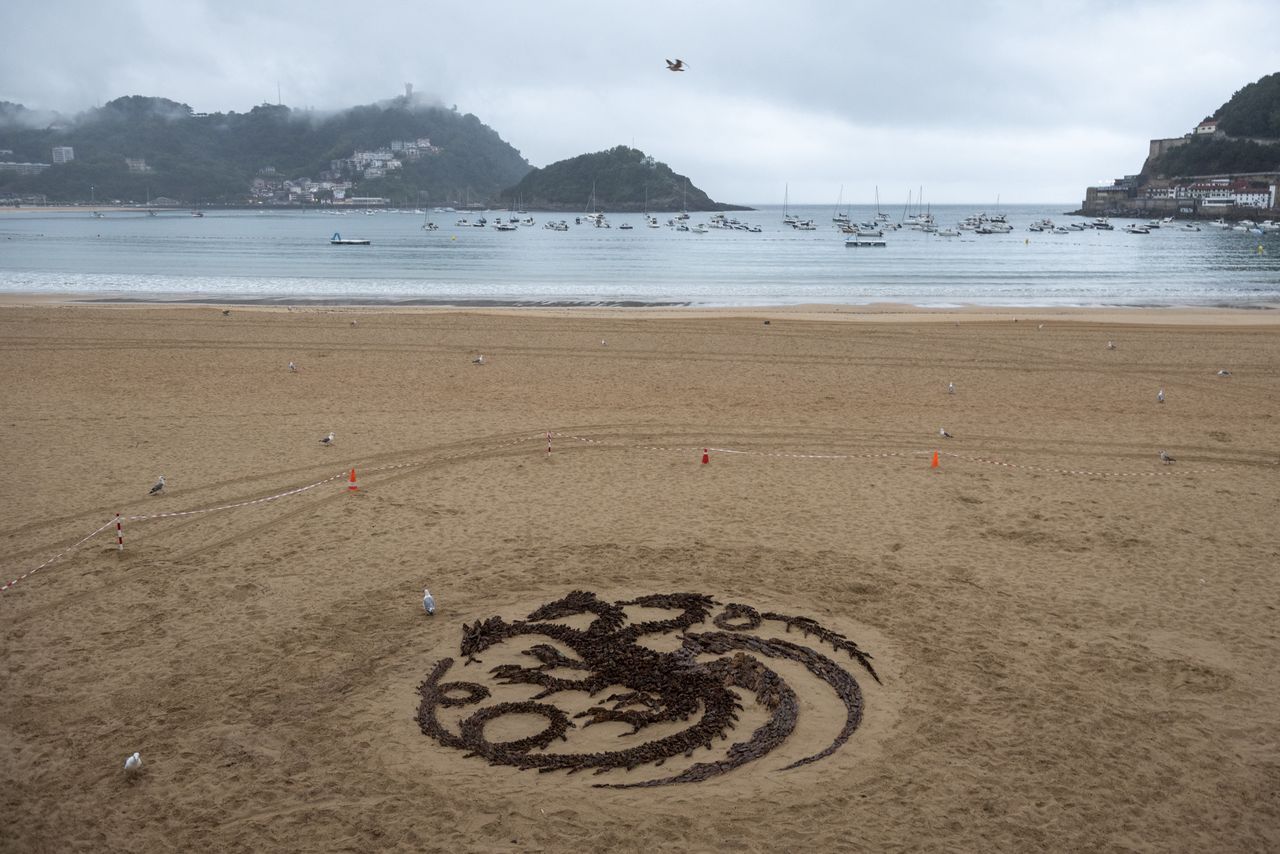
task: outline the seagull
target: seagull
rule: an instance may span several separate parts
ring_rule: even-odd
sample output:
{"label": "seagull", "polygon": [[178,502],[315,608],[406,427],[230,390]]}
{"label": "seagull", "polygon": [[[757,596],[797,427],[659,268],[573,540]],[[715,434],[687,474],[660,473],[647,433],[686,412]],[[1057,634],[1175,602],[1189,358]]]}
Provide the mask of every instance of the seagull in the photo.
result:
{"label": "seagull", "polygon": [[225,316],[229,316],[231,312],[231,310],[230,309],[226,309],[222,311],[222,315]]}
{"label": "seagull", "polygon": [[948,394],[955,394],[955,387],[954,382],[949,382],[948,387]]}
{"label": "seagull", "polygon": [[607,346],[607,341],[604,339],[602,339],[600,343],[601,343],[601,346]]}
{"label": "seagull", "polygon": [[138,773],[142,770],[143,764],[139,753],[135,752],[125,760],[124,769],[128,774],[133,775]]}
{"label": "seagull", "polygon": [[1176,461],[1173,457],[1168,454],[1165,450],[1159,450],[1159,457],[1162,462],[1166,464],[1172,463]]}
{"label": "seagull", "polygon": [[484,365],[484,356],[481,354],[472,359],[472,364]]}
{"label": "seagull", "polygon": [[358,326],[358,322],[356,320],[352,320],[350,323],[351,328],[352,327],[356,327]]}
{"label": "seagull", "polygon": [[673,61],[671,60],[666,60],[667,70],[674,72],[681,72],[685,69],[683,61],[678,58]]}
{"label": "seagull", "polygon": [[1165,400],[1165,397],[1163,389],[1159,389],[1157,396],[1157,402],[1162,404]]}
{"label": "seagull", "polygon": [[436,610],[436,606],[434,598],[427,588],[424,587],[423,606],[426,613],[433,616]]}
{"label": "seagull", "polygon": [[161,492],[165,489],[165,479],[163,475],[160,475],[157,482],[150,490],[149,495],[155,495]]}
{"label": "seagull", "polygon": [[1109,340],[1106,345],[1106,349],[1111,350],[1116,350],[1116,345],[1113,340]]}
{"label": "seagull", "polygon": [[940,437],[949,439],[954,437],[950,433],[946,431],[943,426],[939,431]]}
{"label": "seagull", "polygon": [[334,442],[335,438],[335,434],[333,432],[329,432],[326,437],[319,440],[321,444],[327,446],[331,446]]}
{"label": "seagull", "polygon": [[297,373],[298,369],[296,365],[292,360],[288,364],[288,368],[289,372],[293,372]]}
{"label": "seagull", "polygon": [[1042,330],[1044,329],[1044,325],[1043,323],[1038,325],[1038,330]]}
{"label": "seagull", "polygon": [[1218,371],[1216,375],[1220,377],[1229,377],[1232,375],[1230,371],[1225,369],[1223,369]]}

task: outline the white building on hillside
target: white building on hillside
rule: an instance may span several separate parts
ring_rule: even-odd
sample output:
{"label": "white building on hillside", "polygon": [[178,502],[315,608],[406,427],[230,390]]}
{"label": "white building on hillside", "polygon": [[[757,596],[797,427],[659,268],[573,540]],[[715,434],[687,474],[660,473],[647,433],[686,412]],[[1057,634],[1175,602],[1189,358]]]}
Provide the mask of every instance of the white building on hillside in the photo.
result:
{"label": "white building on hillside", "polygon": [[74,149],[70,146],[56,146],[52,148],[52,162],[54,165],[67,163],[74,160]]}

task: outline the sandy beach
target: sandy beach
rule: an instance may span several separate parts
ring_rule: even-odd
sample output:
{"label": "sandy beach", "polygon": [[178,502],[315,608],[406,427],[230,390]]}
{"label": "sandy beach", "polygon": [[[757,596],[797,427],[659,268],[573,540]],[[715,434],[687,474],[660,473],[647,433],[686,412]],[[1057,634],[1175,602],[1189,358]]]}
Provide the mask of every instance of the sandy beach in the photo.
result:
{"label": "sandy beach", "polygon": [[[50,851],[1274,851],[1280,848],[1280,528],[1280,311],[1198,309],[916,310],[895,306],[736,311],[494,310],[87,305],[9,298],[0,306],[3,580],[20,580],[0,594],[0,851]],[[673,691],[702,691],[689,716],[631,729],[662,705],[624,673],[597,694],[500,683],[493,667],[524,668],[583,652],[544,633],[501,638],[465,666],[464,627],[557,624],[585,636],[606,611],[627,626],[673,617],[644,597],[685,593],[711,597],[695,626],[610,639]],[[565,716],[565,740],[511,751],[517,763],[617,751],[680,737],[729,692],[743,708],[710,747],[599,774],[489,763],[424,731],[424,695],[443,660],[453,660],[444,681],[485,684],[486,700],[455,686],[435,710],[444,729],[516,746]],[[532,616],[577,590],[596,594],[598,613]],[[532,701],[561,710],[465,720],[484,706]],[[650,787],[601,788],[678,777],[715,762],[731,765],[701,779]],[[562,661],[538,675],[574,679],[586,671]],[[735,765],[734,745],[767,743],[769,749]],[[832,686],[857,682],[856,728],[849,699]],[[127,776],[122,763],[137,750],[145,769]],[[591,725],[591,708],[629,712]],[[871,656],[876,678],[838,639]],[[424,585],[439,605],[429,618],[420,604]],[[116,548],[115,513],[125,516],[123,552]]]}

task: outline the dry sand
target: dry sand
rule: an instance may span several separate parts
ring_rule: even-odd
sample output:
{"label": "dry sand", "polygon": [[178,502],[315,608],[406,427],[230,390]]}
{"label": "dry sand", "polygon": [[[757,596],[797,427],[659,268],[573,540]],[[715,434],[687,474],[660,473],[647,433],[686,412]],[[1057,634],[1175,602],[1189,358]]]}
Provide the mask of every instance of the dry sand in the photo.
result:
{"label": "dry sand", "polygon": [[[0,594],[0,848],[7,851],[717,851],[1274,851],[1280,848],[1280,580],[1279,326],[1270,312],[1038,312],[909,313],[894,309],[695,313],[274,310],[10,305],[0,309],[5,580],[29,572],[112,517],[212,508],[277,494],[357,468],[359,492],[338,481],[268,503],[127,524],[123,554],[108,530]],[[577,588],[611,599],[687,590],[817,620],[871,652],[883,685],[843,658],[866,696],[863,724],[834,756],[789,772],[783,766],[828,744],[844,718],[832,692],[796,664],[765,659],[798,692],[800,725],[776,752],[708,782],[616,791],[592,784],[652,779],[718,756],[765,719],[746,692],[742,725],[704,757],[597,776],[493,767],[425,737],[417,724],[418,686],[442,657],[458,657],[463,624],[496,615],[511,620]],[[577,749],[608,750],[649,737],[610,723],[572,734]],[[485,731],[493,739],[531,735],[544,720],[506,717]],[[479,682],[508,654],[451,675]],[[418,603],[424,584],[438,597],[440,613],[428,619]],[[121,763],[137,749],[147,767],[127,781]],[[816,637],[781,636],[838,657]],[[564,695],[551,701],[577,712],[588,699]],[[162,472],[170,489],[154,499],[146,491]]]}

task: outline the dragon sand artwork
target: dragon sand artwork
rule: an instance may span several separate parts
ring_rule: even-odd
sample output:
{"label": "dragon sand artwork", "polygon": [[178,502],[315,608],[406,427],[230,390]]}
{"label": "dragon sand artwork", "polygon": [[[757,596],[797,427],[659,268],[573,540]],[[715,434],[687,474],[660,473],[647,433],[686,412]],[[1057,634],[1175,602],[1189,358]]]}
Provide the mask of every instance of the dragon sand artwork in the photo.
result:
{"label": "dragon sand artwork", "polygon": [[[655,594],[609,603],[591,592],[575,591],[532,612],[525,620],[508,621],[496,616],[464,628],[460,652],[467,664],[479,662],[480,653],[517,638],[539,641],[522,652],[540,662],[535,667],[504,663],[489,670],[498,683],[538,688],[531,700],[490,704],[459,720],[456,733],[441,723],[436,712],[442,708],[478,705],[490,697],[490,689],[476,682],[441,681],[455,662],[450,657],[440,660],[420,687],[421,703],[416,717],[423,732],[441,744],[486,759],[490,763],[543,772],[592,770],[597,774],[645,765],[660,766],[667,760],[728,740],[743,707],[734,688],[744,690],[769,716],[749,737],[728,747],[717,761],[695,763],[676,774],[642,781],[596,785],[609,788],[647,787],[708,780],[762,757],[782,744],[795,729],[799,712],[796,692],[763,660],[784,659],[800,664],[831,688],[844,705],[845,722],[833,741],[821,751],[789,763],[783,771],[817,761],[837,751],[858,727],[862,717],[862,692],[852,674],[836,661],[802,644],[752,633],[769,620],[811,636],[854,659],[875,681],[880,682],[867,654],[852,641],[808,618],[759,611],[745,604],[718,605],[710,596],[692,593]],[[548,752],[555,741],[566,741],[575,724],[563,709],[543,700],[564,692],[584,692],[592,698],[612,685],[625,688],[575,716],[585,718],[584,727],[614,721],[631,727],[629,738],[656,724],[693,720],[687,728],[617,750],[598,752]],[[488,723],[507,715],[541,716],[547,725],[538,733],[510,741],[489,741],[484,732]],[[627,606],[676,611],[672,618],[628,623]],[[669,653],[639,643],[640,637],[678,634],[679,646]],[[595,615],[585,630],[557,621],[581,615]],[[711,630],[695,632],[715,611]]]}

